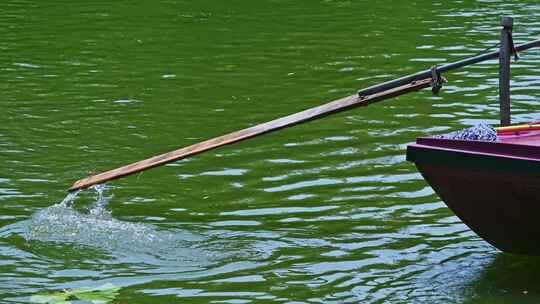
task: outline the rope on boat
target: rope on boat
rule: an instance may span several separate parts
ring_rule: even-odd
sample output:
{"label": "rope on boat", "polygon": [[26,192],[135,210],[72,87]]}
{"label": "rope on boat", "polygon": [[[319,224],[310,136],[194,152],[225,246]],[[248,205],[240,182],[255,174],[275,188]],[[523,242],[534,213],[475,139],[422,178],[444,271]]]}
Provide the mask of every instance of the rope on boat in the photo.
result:
{"label": "rope on boat", "polygon": [[497,141],[497,131],[492,127],[488,124],[482,122],[472,127],[468,128],[458,131],[442,135],[437,136],[437,138],[445,139],[458,140],[469,140],[492,141]]}
{"label": "rope on boat", "polygon": [[435,65],[431,67],[431,72],[432,74],[431,79],[432,93],[437,96],[440,90],[443,86],[444,84],[448,83],[447,79],[441,75],[441,74],[437,69],[438,67],[439,66]]}
{"label": "rope on boat", "polygon": [[512,33],[512,31],[511,27],[509,31],[507,31],[508,35],[508,37],[510,44],[510,48],[511,54],[515,55],[514,56],[514,61],[518,62],[519,58],[518,52],[514,44]]}

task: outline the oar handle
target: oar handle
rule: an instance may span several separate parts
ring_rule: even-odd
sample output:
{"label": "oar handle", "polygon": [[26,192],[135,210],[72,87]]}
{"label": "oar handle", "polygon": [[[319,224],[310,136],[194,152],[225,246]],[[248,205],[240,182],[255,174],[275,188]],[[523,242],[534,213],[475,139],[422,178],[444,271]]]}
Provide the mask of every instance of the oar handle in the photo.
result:
{"label": "oar handle", "polygon": [[[358,91],[359,96],[375,94],[375,93],[397,87],[411,82],[429,77],[433,74],[431,69],[427,69],[419,72],[401,77],[397,79],[378,84]],[[479,55],[443,65],[434,67],[437,73],[443,73],[451,71],[474,64],[498,58],[500,54],[500,50],[488,53]],[[521,52],[536,47],[540,47],[540,39],[539,39],[516,46],[514,50],[516,52]]]}

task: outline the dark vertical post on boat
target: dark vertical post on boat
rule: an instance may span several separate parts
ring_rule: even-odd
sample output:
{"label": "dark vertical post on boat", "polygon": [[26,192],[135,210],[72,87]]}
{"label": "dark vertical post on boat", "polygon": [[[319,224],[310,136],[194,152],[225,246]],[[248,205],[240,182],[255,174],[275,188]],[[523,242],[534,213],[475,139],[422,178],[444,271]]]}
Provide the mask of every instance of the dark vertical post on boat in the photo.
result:
{"label": "dark vertical post on boat", "polygon": [[511,49],[511,36],[513,25],[513,18],[508,16],[502,17],[501,25],[503,26],[501,32],[500,54],[499,59],[499,81],[500,115],[500,120],[501,126],[505,126],[510,125],[511,121],[510,106],[510,59],[512,50]]}

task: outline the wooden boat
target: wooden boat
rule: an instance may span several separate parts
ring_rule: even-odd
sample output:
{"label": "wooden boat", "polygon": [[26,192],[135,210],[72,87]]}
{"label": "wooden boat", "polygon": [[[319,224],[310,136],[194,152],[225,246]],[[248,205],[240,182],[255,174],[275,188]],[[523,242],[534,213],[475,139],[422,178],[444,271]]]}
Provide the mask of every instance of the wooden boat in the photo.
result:
{"label": "wooden boat", "polygon": [[407,160],[414,162],[425,179],[446,204],[464,223],[485,240],[502,251],[519,254],[540,255],[540,243],[536,241],[540,231],[540,131],[527,131],[498,136],[497,140],[492,142],[433,138],[418,138],[416,143],[407,146]]}

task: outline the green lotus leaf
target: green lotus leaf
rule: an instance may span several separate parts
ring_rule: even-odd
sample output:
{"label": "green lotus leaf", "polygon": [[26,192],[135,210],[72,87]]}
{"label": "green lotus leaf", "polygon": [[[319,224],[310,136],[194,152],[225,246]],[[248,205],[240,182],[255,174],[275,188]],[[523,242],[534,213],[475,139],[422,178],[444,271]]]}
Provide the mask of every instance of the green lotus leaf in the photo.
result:
{"label": "green lotus leaf", "polygon": [[48,304],[49,303],[59,304],[70,303],[66,300],[71,296],[68,293],[64,292],[54,292],[56,293],[47,294],[35,295],[30,298],[30,302],[33,303],[44,303]]}
{"label": "green lotus leaf", "polygon": [[73,300],[77,300],[86,301],[93,304],[105,304],[110,302],[115,299],[118,294],[119,288],[111,284],[107,284],[94,288],[85,288],[69,290],[47,294],[41,294],[33,296],[29,299],[32,303],[55,304],[69,304]]}
{"label": "green lotus leaf", "polygon": [[73,296],[77,298],[77,299],[89,301],[93,303],[94,304],[105,304],[115,299],[115,298],[118,294],[118,289],[113,290],[93,291],[87,291],[74,293]]}

